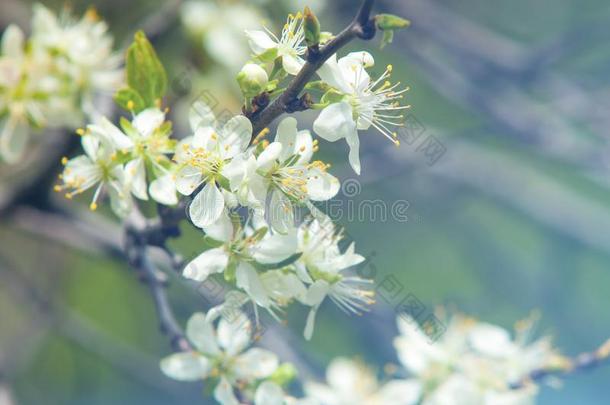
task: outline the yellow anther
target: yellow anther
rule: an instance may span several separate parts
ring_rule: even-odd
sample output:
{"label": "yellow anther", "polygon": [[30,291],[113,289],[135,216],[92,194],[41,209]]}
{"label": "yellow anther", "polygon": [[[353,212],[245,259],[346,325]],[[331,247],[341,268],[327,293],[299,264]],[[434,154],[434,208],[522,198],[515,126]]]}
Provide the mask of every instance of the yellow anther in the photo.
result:
{"label": "yellow anther", "polygon": [[399,140],[395,140],[394,142],[397,147],[401,146],[400,145],[400,141]]}
{"label": "yellow anther", "polygon": [[96,202],[92,202],[89,206],[90,210],[93,211],[97,210],[98,206]]}
{"label": "yellow anther", "polygon": [[96,8],[94,6],[90,6],[87,10],[85,14],[85,19],[92,21],[98,21],[100,18]]}
{"label": "yellow anther", "polygon": [[62,190],[61,186],[57,185],[55,185],[53,189],[56,192],[60,192]]}
{"label": "yellow anther", "polygon": [[135,106],[134,102],[131,100],[130,99],[127,103],[127,109],[129,110],[133,110]]}
{"label": "yellow anther", "polygon": [[391,64],[387,66],[387,70],[388,72],[392,72],[393,70],[393,64],[392,66]]}
{"label": "yellow anther", "polygon": [[261,141],[263,142],[261,143],[263,148],[267,148],[269,144],[269,141],[265,139],[266,140]]}
{"label": "yellow anther", "polygon": [[157,98],[154,102],[156,107],[159,108],[160,108],[162,103],[161,99]]}
{"label": "yellow anther", "polygon": [[66,165],[68,162],[69,161],[67,157],[63,156],[65,157],[62,157],[61,161],[62,165]]}
{"label": "yellow anther", "polygon": [[299,150],[301,151],[299,152],[303,152],[307,149],[306,148],[305,146],[301,146]]}
{"label": "yellow anther", "polygon": [[65,196],[66,199],[71,200],[73,196],[71,193],[66,193]]}
{"label": "yellow anther", "polygon": [[86,132],[85,131],[83,128],[79,128],[76,130],[76,134],[78,134],[80,136],[84,136]]}

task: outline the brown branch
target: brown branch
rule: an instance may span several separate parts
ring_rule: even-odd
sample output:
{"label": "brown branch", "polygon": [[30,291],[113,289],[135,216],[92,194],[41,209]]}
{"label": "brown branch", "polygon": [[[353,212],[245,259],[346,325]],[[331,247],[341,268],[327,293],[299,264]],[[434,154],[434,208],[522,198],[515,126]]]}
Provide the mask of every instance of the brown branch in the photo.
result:
{"label": "brown branch", "polygon": [[365,40],[370,40],[375,36],[376,30],[374,21],[371,17],[371,11],[375,0],[364,0],[355,18],[344,30],[325,45],[319,49],[313,48],[309,49],[307,55],[307,61],[301,70],[289,85],[284,93],[279,97],[270,105],[259,113],[254,114],[251,118],[253,124],[255,136],[277,118],[284,113],[298,110],[293,107],[299,103],[299,95],[321,66],[334,54],[340,49],[353,40],[357,38]]}
{"label": "brown branch", "polygon": [[582,353],[573,358],[562,359],[561,364],[557,366],[537,369],[531,372],[524,378],[517,382],[510,385],[510,389],[520,389],[532,384],[540,382],[552,376],[565,376],[593,369],[601,366],[610,364],[610,338],[603,345],[593,352],[588,352]]}
{"label": "brown branch", "polygon": [[148,287],[153,299],[161,331],[169,338],[172,348],[176,351],[190,351],[192,347],[186,338],[184,332],[176,319],[167,295],[166,287],[167,281],[165,274],[160,271],[150,259],[148,249],[149,245],[164,246],[167,239],[177,235],[177,222],[169,223],[160,218],[158,222],[150,222],[143,218],[137,209],[134,209],[134,213],[129,219],[125,228],[125,253],[128,262],[138,273],[141,279]]}

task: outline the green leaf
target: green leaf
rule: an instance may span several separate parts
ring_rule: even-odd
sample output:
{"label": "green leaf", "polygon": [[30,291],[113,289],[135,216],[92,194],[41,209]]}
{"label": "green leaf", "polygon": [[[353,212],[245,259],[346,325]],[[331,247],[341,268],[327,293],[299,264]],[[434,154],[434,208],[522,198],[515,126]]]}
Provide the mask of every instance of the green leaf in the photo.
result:
{"label": "green leaf", "polygon": [[156,52],[142,31],[138,31],[135,35],[134,41],[127,50],[127,82],[129,87],[139,93],[144,101],[146,108],[159,105],[167,90],[167,76],[164,68],[157,56]]}
{"label": "green leaf", "polygon": [[141,95],[135,90],[131,88],[123,88],[115,93],[114,98],[115,102],[121,107],[129,111],[133,111],[137,113],[143,110],[147,107],[145,102]]}
{"label": "green leaf", "polygon": [[386,45],[392,43],[394,36],[394,31],[392,30],[385,30],[387,31],[383,31],[383,35],[381,44],[380,46],[382,50]]}

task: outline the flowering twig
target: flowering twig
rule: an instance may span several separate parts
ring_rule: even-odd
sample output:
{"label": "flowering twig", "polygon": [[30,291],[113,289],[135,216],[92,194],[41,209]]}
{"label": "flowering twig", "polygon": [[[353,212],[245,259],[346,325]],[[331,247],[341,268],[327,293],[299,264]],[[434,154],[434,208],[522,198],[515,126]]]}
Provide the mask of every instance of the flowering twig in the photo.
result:
{"label": "flowering twig", "polygon": [[556,376],[564,376],[591,369],[605,365],[610,364],[610,338],[606,342],[595,351],[582,353],[573,358],[561,359],[563,360],[559,366],[537,369],[528,374],[524,379],[510,385],[512,389],[520,389],[533,383],[538,383],[549,377]]}
{"label": "flowering twig", "polygon": [[372,39],[375,35],[376,29],[374,21],[371,17],[371,11],[375,0],[364,0],[355,18],[344,30],[325,45],[320,48],[309,48],[308,50],[306,63],[281,96],[276,99],[273,103],[259,113],[253,115],[251,119],[254,129],[253,133],[255,137],[274,120],[285,112],[293,112],[299,110],[298,105],[300,100],[299,95],[310,81],[320,67],[335,53],[351,41],[357,38],[368,40]]}

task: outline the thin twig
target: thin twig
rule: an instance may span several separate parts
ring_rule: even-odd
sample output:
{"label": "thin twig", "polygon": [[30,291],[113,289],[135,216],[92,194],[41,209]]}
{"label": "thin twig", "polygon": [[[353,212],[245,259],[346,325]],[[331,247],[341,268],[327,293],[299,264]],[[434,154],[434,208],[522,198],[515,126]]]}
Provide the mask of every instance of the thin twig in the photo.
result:
{"label": "thin twig", "polygon": [[125,228],[125,253],[129,263],[138,273],[144,283],[148,286],[153,299],[161,331],[169,338],[172,348],[177,351],[190,351],[192,347],[186,338],[184,332],[177,321],[168,298],[166,288],[166,276],[155,265],[149,257],[148,247],[151,241],[163,244],[170,234],[166,233],[163,224],[149,224],[135,209],[133,214],[129,219]]}
{"label": "thin twig", "polygon": [[595,351],[582,353],[573,358],[562,359],[561,364],[555,367],[537,369],[531,372],[523,379],[510,385],[511,389],[519,389],[535,383],[539,383],[552,376],[565,376],[593,369],[601,366],[610,364],[610,338]]}
{"label": "thin twig", "polygon": [[268,126],[271,122],[284,113],[291,111],[291,107],[298,103],[300,94],[321,66],[335,53],[351,41],[357,38],[368,40],[373,38],[376,32],[374,21],[371,18],[371,11],[375,0],[364,0],[355,18],[344,30],[325,45],[318,50],[309,49],[306,63],[297,75],[289,85],[284,93],[265,109],[251,117],[254,129],[253,134],[255,136]]}

